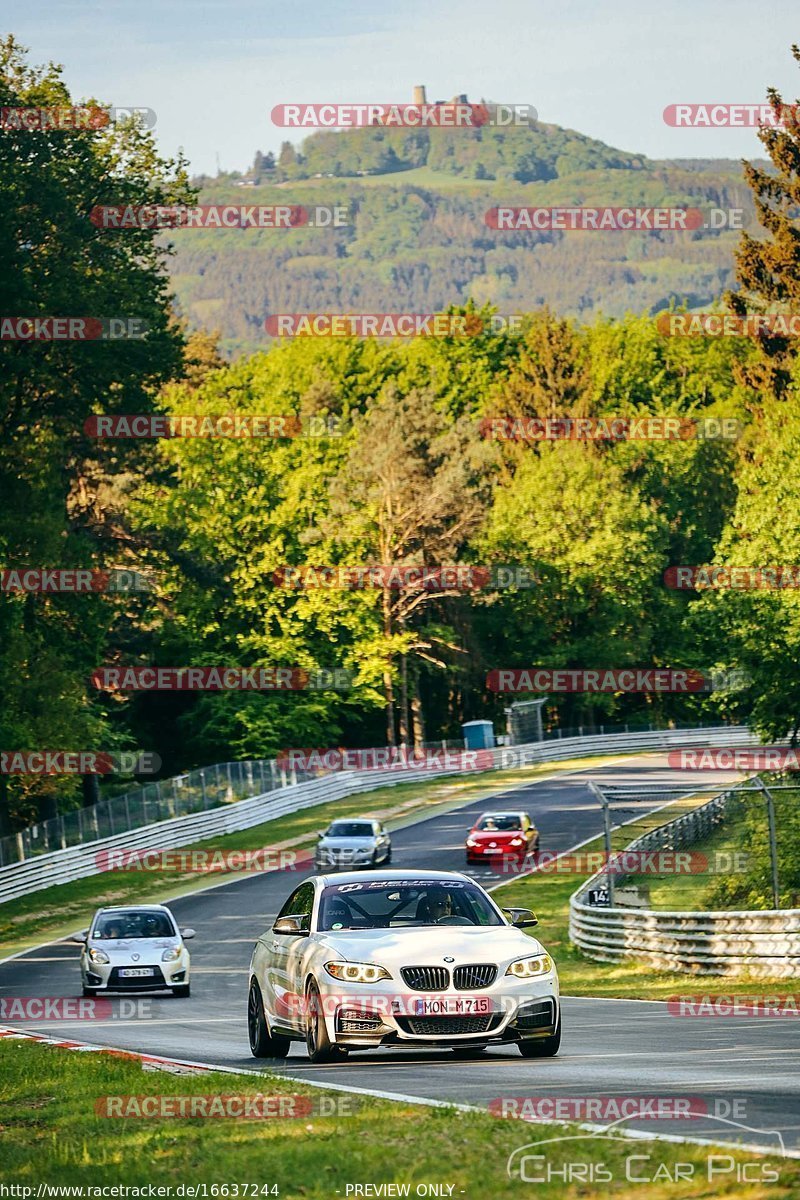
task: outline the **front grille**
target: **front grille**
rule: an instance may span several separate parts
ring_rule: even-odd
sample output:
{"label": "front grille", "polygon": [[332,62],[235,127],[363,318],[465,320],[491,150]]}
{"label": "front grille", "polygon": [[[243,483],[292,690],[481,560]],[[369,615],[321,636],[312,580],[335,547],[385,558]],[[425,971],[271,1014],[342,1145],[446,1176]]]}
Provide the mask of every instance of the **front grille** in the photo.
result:
{"label": "front grille", "polygon": [[470,990],[488,987],[494,982],[497,974],[497,967],[493,964],[471,964],[471,965],[455,967],[453,974],[453,983],[455,988],[459,990]]}
{"label": "front grille", "polygon": [[411,989],[418,991],[444,991],[449,985],[449,972],[446,968],[435,966],[414,966],[401,968],[401,974],[404,981]]}
{"label": "front grille", "polygon": [[498,1013],[478,1016],[450,1016],[432,1017],[398,1018],[398,1023],[403,1030],[417,1036],[446,1036],[466,1034],[480,1034],[489,1032],[498,1019]]}
{"label": "front grille", "polygon": [[121,968],[115,967],[111,970],[107,985],[109,989],[132,989],[151,990],[155,988],[162,988],[166,986],[164,977],[160,968],[157,966],[152,968],[155,974],[145,977],[122,977],[119,973]]}
{"label": "front grille", "polygon": [[347,1033],[357,1033],[361,1032],[370,1033],[377,1031],[384,1025],[381,1016],[365,1014],[358,1010],[340,1010],[337,1015],[337,1027],[340,1032]]}
{"label": "front grille", "polygon": [[554,1014],[552,1001],[548,1000],[527,1006],[518,1013],[515,1024],[519,1029],[532,1029],[552,1026],[554,1022]]}

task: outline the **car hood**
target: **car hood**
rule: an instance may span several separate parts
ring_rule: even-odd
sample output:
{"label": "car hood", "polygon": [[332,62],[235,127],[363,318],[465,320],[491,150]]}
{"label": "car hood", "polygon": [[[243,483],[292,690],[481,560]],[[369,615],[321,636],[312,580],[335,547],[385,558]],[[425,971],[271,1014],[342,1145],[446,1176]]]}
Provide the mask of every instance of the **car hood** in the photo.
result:
{"label": "car hood", "polygon": [[429,927],[409,926],[393,930],[334,931],[315,934],[318,943],[345,960],[374,962],[389,968],[410,965],[441,965],[446,956],[452,957],[455,965],[480,962],[501,963],[515,958],[545,952],[538,940],[511,926],[487,927],[450,926]]}
{"label": "car hood", "polygon": [[[108,956],[112,965],[154,966],[161,963],[164,950],[181,945],[181,938],[167,938],[138,939],[131,938],[110,940],[102,939],[89,941],[86,948],[103,950]],[[138,959],[133,957],[138,954]]]}

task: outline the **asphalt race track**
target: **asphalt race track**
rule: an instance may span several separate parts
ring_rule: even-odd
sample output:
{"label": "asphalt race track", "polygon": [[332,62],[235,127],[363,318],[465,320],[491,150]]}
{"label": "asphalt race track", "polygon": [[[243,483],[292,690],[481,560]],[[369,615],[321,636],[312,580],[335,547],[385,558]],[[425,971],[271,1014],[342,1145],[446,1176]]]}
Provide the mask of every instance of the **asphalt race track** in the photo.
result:
{"label": "asphalt race track", "polygon": [[[524,1060],[514,1047],[491,1049],[475,1060],[458,1060],[451,1051],[379,1051],[354,1054],[342,1065],[310,1066],[303,1045],[294,1045],[288,1059],[278,1064],[252,1059],[248,1048],[245,1016],[248,963],[253,944],[305,871],[253,875],[171,903],[180,924],[195,927],[198,937],[191,943],[193,993],[190,999],[149,998],[147,1017],[126,1018],[115,998],[113,1018],[100,1021],[7,1022],[17,1028],[221,1066],[269,1071],[312,1082],[481,1106],[503,1097],[577,1097],[624,1096],[694,1097],[693,1107],[739,1123],[729,1124],[706,1116],[688,1121],[630,1121],[630,1129],[779,1147],[778,1130],[789,1149],[800,1147],[800,1077],[796,1021],[785,1018],[680,1018],[668,1015],[664,1003],[567,997],[563,1002],[564,1036],[559,1056],[549,1060]],[[464,870],[463,840],[476,814],[504,804],[529,811],[542,833],[542,851],[565,850],[601,831],[601,815],[586,782],[593,777],[615,783],[685,783],[686,776],[667,768],[665,756],[647,755],[529,785],[434,816],[393,833],[393,866]],[[58,941],[0,964],[0,996],[80,996],[77,944]],[[469,873],[489,887],[499,879],[488,868],[474,867]],[[722,781],[723,773],[697,774],[692,779]],[[778,993],[792,990],[788,980],[769,989]],[[724,982],[706,983],[707,990],[724,992]],[[687,993],[704,990],[687,979]]]}

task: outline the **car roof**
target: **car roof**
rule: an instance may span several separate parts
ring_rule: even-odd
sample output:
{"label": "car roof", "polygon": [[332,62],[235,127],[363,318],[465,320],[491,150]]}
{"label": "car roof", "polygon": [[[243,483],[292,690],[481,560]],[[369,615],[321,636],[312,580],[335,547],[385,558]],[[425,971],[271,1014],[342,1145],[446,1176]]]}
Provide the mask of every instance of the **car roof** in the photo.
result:
{"label": "car roof", "polygon": [[344,823],[367,824],[371,825],[377,823],[377,819],[370,817],[336,817],[331,819],[330,824]]}
{"label": "car roof", "polygon": [[143,912],[166,913],[170,916],[174,916],[166,905],[138,904],[129,904],[127,905],[103,907],[97,910],[95,916],[118,913]]}
{"label": "car roof", "polygon": [[487,818],[504,817],[510,816],[519,817],[525,816],[529,817],[529,814],[524,810],[515,810],[506,809],[502,810],[490,810],[483,813],[476,820],[482,820]]}
{"label": "car roof", "polygon": [[330,880],[339,883],[356,882],[399,881],[444,881],[451,880],[460,882],[466,879],[470,882],[475,882],[463,873],[444,870],[440,871],[401,869],[393,870],[386,870],[338,872],[317,876],[317,882],[325,887]]}

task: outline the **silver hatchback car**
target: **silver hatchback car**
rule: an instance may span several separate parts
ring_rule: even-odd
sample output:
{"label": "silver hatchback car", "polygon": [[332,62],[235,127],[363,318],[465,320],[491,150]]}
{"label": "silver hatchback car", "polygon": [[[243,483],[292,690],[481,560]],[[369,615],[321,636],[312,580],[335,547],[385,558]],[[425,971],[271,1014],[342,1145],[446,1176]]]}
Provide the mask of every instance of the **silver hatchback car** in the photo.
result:
{"label": "silver hatchback car", "polygon": [[315,854],[315,863],[317,870],[346,870],[361,867],[367,868],[391,864],[392,850],[390,836],[380,821],[373,819],[341,819],[333,821],[326,831],[320,831]]}

